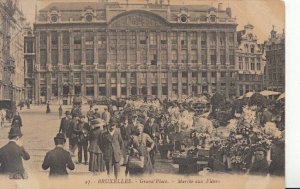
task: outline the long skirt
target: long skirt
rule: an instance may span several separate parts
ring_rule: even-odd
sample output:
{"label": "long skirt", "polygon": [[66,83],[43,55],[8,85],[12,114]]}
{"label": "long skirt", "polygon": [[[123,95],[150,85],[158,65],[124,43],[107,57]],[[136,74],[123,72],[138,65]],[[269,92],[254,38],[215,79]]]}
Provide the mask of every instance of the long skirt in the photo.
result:
{"label": "long skirt", "polygon": [[96,153],[90,152],[89,169],[90,172],[104,172],[105,170],[105,163],[103,159],[103,154],[101,153]]}

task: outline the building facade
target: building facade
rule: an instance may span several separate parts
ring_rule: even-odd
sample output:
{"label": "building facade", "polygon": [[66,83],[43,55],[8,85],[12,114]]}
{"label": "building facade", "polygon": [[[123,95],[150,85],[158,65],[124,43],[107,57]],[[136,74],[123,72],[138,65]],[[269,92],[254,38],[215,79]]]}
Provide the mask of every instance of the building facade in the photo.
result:
{"label": "building facade", "polygon": [[264,77],[264,72],[265,62],[263,56],[263,46],[257,43],[257,38],[253,31],[254,26],[250,24],[246,24],[243,31],[238,31],[238,37],[237,37],[239,45],[236,54],[236,60],[238,67],[238,80],[236,84],[238,89],[238,97],[248,92],[253,91],[259,92],[264,89],[263,85]]}
{"label": "building facade", "polygon": [[270,90],[272,90],[280,92],[284,92],[285,90],[285,32],[278,34],[273,27],[270,37],[264,44],[264,46],[266,57],[266,66],[265,71],[266,87]]}
{"label": "building facade", "polygon": [[25,93],[25,99],[27,99],[30,101],[34,101],[35,97],[34,96],[34,83],[35,79],[34,78],[34,74],[35,56],[35,39],[33,31],[29,24],[27,24],[27,25],[24,29],[24,73]]}
{"label": "building facade", "polygon": [[124,4],[103,2],[99,3],[53,3],[39,11],[34,27],[36,52],[35,71],[35,100],[69,103],[73,96],[78,95],[88,98],[95,98],[100,96],[117,97],[127,97],[133,95],[152,95],[161,98],[181,98],[206,92],[211,93],[218,91],[223,93],[227,96],[236,95],[237,90],[236,86],[237,68],[235,63],[237,35],[235,18],[231,18],[231,8],[224,9],[220,3],[217,8],[207,5],[170,5],[170,1],[160,1],[160,3],[150,3],[149,1],[145,4]]}
{"label": "building facade", "polygon": [[26,21],[24,16],[18,5],[18,1],[6,0],[8,1],[0,1],[0,18],[1,22],[0,37],[0,63],[1,61],[0,70],[0,99],[4,99],[11,100],[18,102],[24,98],[24,39],[23,30],[25,22]]}

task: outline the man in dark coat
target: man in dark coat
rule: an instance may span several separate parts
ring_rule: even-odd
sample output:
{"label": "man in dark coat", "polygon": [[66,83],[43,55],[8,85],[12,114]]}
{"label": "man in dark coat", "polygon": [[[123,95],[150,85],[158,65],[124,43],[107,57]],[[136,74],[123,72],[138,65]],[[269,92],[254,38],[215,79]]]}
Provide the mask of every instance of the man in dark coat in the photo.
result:
{"label": "man in dark coat", "polygon": [[28,177],[23,166],[23,164],[22,159],[26,160],[30,160],[30,156],[28,153],[24,148],[20,139],[22,136],[22,134],[19,127],[12,127],[9,133],[9,143],[4,146],[0,149],[0,173],[3,174],[8,174],[11,179],[27,179]]}
{"label": "man in dark coat", "polygon": [[101,118],[101,116],[98,110],[100,109],[96,108],[95,107],[95,111],[93,115],[94,119]]}
{"label": "man in dark coat", "polygon": [[69,128],[71,120],[71,115],[70,111],[66,111],[65,114],[65,118],[64,116],[61,120],[59,131],[59,133],[63,133],[68,139],[69,136],[67,134],[67,132]]}
{"label": "man in dark coat", "polygon": [[133,133],[133,129],[131,125],[128,123],[128,119],[127,116],[124,120],[124,121],[121,125],[120,130],[123,141],[124,146],[122,150],[123,152],[123,156],[125,160],[128,150],[128,146],[129,148],[128,144],[129,144],[130,137]]}
{"label": "man in dark coat", "polygon": [[116,121],[112,120],[111,120],[109,124],[108,129],[104,134],[103,132],[103,136],[101,140],[101,144],[100,145],[104,155],[104,159],[106,166],[107,174],[110,175],[113,171],[114,168],[114,174],[116,178],[117,178],[120,171],[120,161],[122,156],[122,152],[121,150],[123,146],[123,142],[122,137],[120,133],[116,128]]}
{"label": "man in dark coat", "polygon": [[87,162],[88,158],[87,156],[88,142],[88,136],[87,136],[90,129],[88,123],[85,122],[85,116],[83,115],[81,115],[78,124],[75,125],[74,131],[77,136],[78,144],[78,163],[82,163],[82,151],[84,155],[84,162],[87,166]]}
{"label": "man in dark coat", "polygon": [[265,176],[267,175],[269,171],[269,166],[266,157],[266,151],[262,148],[257,148],[254,153],[255,157],[255,160],[250,169],[249,173],[255,175],[260,175]]}
{"label": "man in dark coat", "polygon": [[49,176],[51,177],[62,176],[66,176],[69,174],[68,173],[66,169],[67,168],[74,171],[75,167],[74,163],[73,163],[69,152],[64,149],[64,145],[66,141],[65,137],[62,133],[58,133],[54,139],[54,140],[56,147],[52,150],[48,152],[47,153],[44,159],[42,166],[43,169],[46,170],[50,167],[50,171]]}
{"label": "man in dark coat", "polygon": [[78,146],[78,142],[77,135],[74,130],[79,121],[79,115],[76,114],[70,122],[70,125],[67,132],[67,136],[69,136],[69,149],[71,153],[72,156],[76,156],[74,154]]}
{"label": "man in dark coat", "polygon": [[12,121],[12,126],[20,127],[24,126],[22,124],[22,120],[20,115],[19,112],[16,112],[16,116],[15,114]]}

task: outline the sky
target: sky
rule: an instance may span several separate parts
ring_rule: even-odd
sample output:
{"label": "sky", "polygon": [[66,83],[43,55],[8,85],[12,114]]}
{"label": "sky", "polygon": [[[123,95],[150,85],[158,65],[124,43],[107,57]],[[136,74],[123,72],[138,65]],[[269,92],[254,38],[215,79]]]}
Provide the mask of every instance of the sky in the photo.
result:
{"label": "sky", "polygon": [[[284,2],[280,0],[187,0],[170,0],[172,4],[205,4],[212,5],[216,7],[218,6],[218,3],[223,3],[223,7],[225,8],[229,5],[232,9],[232,14],[237,20],[238,26],[237,30],[242,30],[244,26],[249,23],[255,26],[254,31],[258,38],[258,42],[262,42],[268,39],[271,30],[274,24],[276,30],[280,33],[282,33],[282,31],[285,26],[285,9]],[[37,4],[38,10],[42,8],[52,2],[95,2],[100,0],[19,0],[23,11],[27,19],[30,23],[34,23],[35,13],[35,7]],[[146,0],[129,0],[130,3],[146,3]],[[112,2],[116,1],[125,3],[125,0],[108,0]],[[155,0],[149,0],[149,2],[155,2]],[[166,2],[168,0],[163,0]]]}

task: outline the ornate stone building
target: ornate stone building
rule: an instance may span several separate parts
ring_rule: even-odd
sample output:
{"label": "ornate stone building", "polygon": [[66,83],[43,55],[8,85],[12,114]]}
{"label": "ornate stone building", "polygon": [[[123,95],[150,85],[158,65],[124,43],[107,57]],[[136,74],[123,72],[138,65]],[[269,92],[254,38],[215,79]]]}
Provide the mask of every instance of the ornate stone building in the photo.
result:
{"label": "ornate stone building", "polygon": [[250,24],[246,24],[243,31],[238,31],[238,42],[239,46],[236,55],[236,60],[238,67],[238,82],[237,80],[238,95],[240,96],[250,91],[259,91],[263,90],[263,86],[264,72],[265,62],[263,56],[263,50],[262,45],[257,43],[257,38],[253,31],[254,26]]}
{"label": "ornate stone building", "polygon": [[26,21],[24,16],[18,5],[18,1],[14,0],[7,0],[3,1],[0,1],[0,99],[4,99],[18,101],[24,99],[24,39],[23,30],[25,22]]}
{"label": "ornate stone building", "polygon": [[266,87],[270,90],[278,91],[280,92],[284,92],[285,88],[285,34],[284,30],[283,33],[279,34],[273,28],[271,32],[270,38],[264,44],[265,51],[266,57],[266,66],[265,71]]}
{"label": "ornate stone building", "polygon": [[101,96],[116,97],[127,97],[133,95],[152,95],[161,98],[180,98],[205,92],[212,93],[217,91],[222,92],[228,96],[235,95],[238,90],[235,85],[237,70],[235,59],[237,35],[236,30],[236,19],[231,17],[231,8],[224,9],[220,3],[217,8],[207,5],[170,5],[170,1],[160,1],[160,3],[150,3],[149,1],[145,4],[120,4],[115,2],[89,3],[53,3],[39,11],[34,27],[34,34],[36,38],[35,85],[35,96],[36,100],[59,102],[69,102],[74,95],[81,95],[88,98]]}
{"label": "ornate stone building", "polygon": [[25,99],[31,100],[35,99],[34,96],[34,73],[35,55],[35,38],[32,29],[28,23],[24,30],[24,72],[25,94]]}

